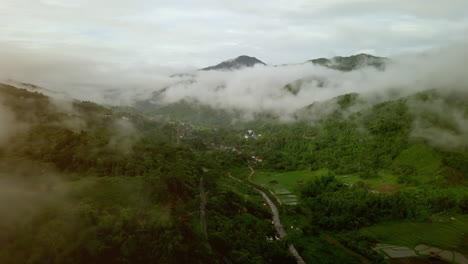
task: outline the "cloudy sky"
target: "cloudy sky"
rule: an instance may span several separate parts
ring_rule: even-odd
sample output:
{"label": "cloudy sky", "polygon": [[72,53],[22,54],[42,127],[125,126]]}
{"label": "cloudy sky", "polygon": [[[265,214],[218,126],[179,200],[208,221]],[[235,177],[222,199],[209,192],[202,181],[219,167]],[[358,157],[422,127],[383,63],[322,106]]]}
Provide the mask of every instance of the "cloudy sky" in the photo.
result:
{"label": "cloudy sky", "polygon": [[456,42],[468,35],[468,1],[464,0],[273,0],[266,1],[250,0],[229,1],[225,0],[13,0],[0,0],[0,48],[0,60],[5,53],[30,54],[40,53],[62,57],[92,60],[97,62],[127,65],[157,65],[176,68],[204,67],[243,54],[256,57],[270,64],[295,63],[318,57],[327,57],[337,55],[347,55],[364,52],[382,56],[389,56],[407,52],[422,51]]}

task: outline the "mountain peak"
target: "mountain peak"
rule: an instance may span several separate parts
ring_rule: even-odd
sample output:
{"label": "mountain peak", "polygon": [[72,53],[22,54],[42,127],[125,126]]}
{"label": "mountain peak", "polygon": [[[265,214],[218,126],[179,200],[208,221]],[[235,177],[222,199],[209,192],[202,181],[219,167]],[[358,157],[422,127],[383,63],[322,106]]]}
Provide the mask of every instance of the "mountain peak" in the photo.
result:
{"label": "mountain peak", "polygon": [[206,71],[211,70],[235,70],[246,67],[252,67],[257,64],[267,65],[265,63],[254,57],[249,56],[245,55],[241,55],[236,58],[229,60],[224,61],[214,66],[211,66],[201,69]]}

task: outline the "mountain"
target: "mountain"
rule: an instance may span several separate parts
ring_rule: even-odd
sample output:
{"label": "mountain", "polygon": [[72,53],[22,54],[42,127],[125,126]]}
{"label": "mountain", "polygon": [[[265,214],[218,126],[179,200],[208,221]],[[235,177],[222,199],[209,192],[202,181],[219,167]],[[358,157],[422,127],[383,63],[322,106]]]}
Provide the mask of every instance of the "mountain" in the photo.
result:
{"label": "mountain", "polygon": [[[237,120],[241,115],[240,111],[235,113],[214,109],[208,106],[202,105],[194,101],[189,101],[183,100],[176,103],[165,105],[159,104],[160,99],[171,86],[154,93],[151,100],[145,100],[138,102],[135,106],[138,110],[148,115],[165,116],[179,121],[195,123],[199,125],[218,126],[231,125],[233,120]],[[365,54],[360,54],[347,57],[320,58],[307,61],[306,63],[312,63],[333,69],[343,71],[351,71],[368,66],[372,66],[378,69],[383,70],[388,59]],[[205,71],[212,70],[216,70],[229,71],[245,67],[251,67],[257,64],[267,65],[256,58],[243,55],[233,59],[225,61],[219,64],[201,69]],[[285,85],[283,88],[286,92],[296,95],[300,92],[303,87],[311,84],[318,87],[326,88],[329,82],[324,76],[311,75],[294,81]],[[171,77],[183,79],[178,84],[185,83],[189,85],[196,82],[196,76],[190,73],[184,74],[171,75]],[[296,64],[285,64],[277,66],[288,66]],[[258,115],[263,118],[265,113]],[[271,121],[269,115],[267,120]]]}
{"label": "mountain", "polygon": [[350,71],[369,66],[372,66],[382,71],[385,67],[385,65],[388,61],[388,59],[384,57],[380,57],[374,56],[367,54],[358,54],[350,56],[347,57],[337,56],[330,59],[326,58],[320,58],[314,59],[307,61],[317,65],[321,65],[333,69],[343,71]]}
{"label": "mountain", "polygon": [[246,67],[252,67],[257,64],[267,65],[265,63],[257,59],[257,58],[244,55],[243,55],[234,59],[228,60],[220,63],[214,66],[210,66],[202,69],[201,70],[209,71],[210,70],[235,70]]}

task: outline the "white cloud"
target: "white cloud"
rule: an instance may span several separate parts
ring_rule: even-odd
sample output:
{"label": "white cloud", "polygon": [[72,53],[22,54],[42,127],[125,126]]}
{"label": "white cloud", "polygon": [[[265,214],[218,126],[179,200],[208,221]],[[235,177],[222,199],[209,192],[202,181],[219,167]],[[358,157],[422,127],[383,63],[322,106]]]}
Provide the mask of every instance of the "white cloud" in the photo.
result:
{"label": "white cloud", "polygon": [[65,55],[71,55],[130,65],[142,61],[153,64],[177,66],[193,65],[200,68],[245,53],[272,63],[287,63],[307,60],[315,57],[350,54],[360,49],[376,49],[382,55],[389,55],[409,50],[417,50],[444,45],[466,34],[468,26],[468,2],[463,0],[433,1],[429,4],[421,0],[394,1],[356,0],[320,0],[316,1],[292,0],[275,0],[266,2],[214,0],[191,1],[107,0],[94,1],[88,0],[0,0],[0,16],[5,23],[0,23],[0,42],[13,43],[24,48],[42,50],[46,52],[57,51]]}
{"label": "white cloud", "polygon": [[[202,71],[194,73],[195,78],[177,79],[165,91],[162,103],[169,103],[177,102],[181,100],[194,100],[217,109],[235,110],[244,110],[250,113],[259,113],[265,111],[278,114],[286,119],[296,111],[312,103],[330,99],[343,94],[356,92],[373,101],[383,101],[409,95],[421,91],[432,89],[440,89],[445,92],[458,91],[464,91],[468,89],[468,79],[463,66],[468,57],[468,45],[463,43],[431,51],[427,54],[409,55],[393,58],[384,71],[378,71],[372,67],[350,72],[341,72],[310,64],[303,64],[283,66],[260,66],[252,68],[247,68],[233,72]],[[285,90],[285,85],[292,83],[301,79],[300,89],[296,95]]]}
{"label": "white cloud", "polygon": [[362,49],[355,52],[357,54],[364,54],[377,55],[377,51],[374,49],[369,48],[367,49]]}

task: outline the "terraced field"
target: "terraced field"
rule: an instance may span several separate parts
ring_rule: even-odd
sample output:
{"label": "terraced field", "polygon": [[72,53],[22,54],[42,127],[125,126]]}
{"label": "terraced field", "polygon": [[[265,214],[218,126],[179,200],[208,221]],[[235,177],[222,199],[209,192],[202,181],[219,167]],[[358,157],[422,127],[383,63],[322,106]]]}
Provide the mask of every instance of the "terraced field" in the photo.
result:
{"label": "terraced field", "polygon": [[282,202],[290,205],[297,204],[298,199],[297,198],[299,191],[300,186],[304,183],[313,179],[321,175],[325,175],[328,171],[326,170],[313,171],[315,172],[307,171],[300,171],[284,172],[280,173],[276,172],[266,172],[258,171],[253,175],[252,180],[256,183],[269,189],[273,191]]}
{"label": "terraced field", "polygon": [[[327,175],[328,171],[327,168],[315,171],[302,171],[280,172],[276,172],[258,171],[253,175],[252,180],[256,183],[265,187],[273,191],[284,204],[293,204],[297,203],[297,196],[299,193],[299,189],[301,185],[318,177],[321,176]],[[379,171],[379,178],[375,178],[363,180],[356,174],[342,175],[338,175],[337,178],[346,183],[353,184],[359,181],[363,181],[374,189],[375,189],[381,192],[393,192],[403,187],[403,185],[397,184],[397,176],[385,171]]]}
{"label": "terraced field", "polygon": [[383,243],[405,246],[413,248],[419,244],[424,244],[439,247],[445,249],[455,250],[463,254],[468,254],[468,215],[454,215],[441,217],[435,216],[432,218],[432,222],[418,222],[395,223],[380,224],[370,227],[361,229],[361,232],[365,234],[373,236]]}

